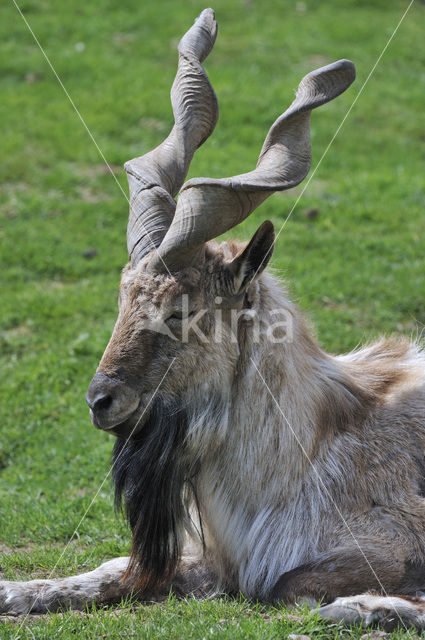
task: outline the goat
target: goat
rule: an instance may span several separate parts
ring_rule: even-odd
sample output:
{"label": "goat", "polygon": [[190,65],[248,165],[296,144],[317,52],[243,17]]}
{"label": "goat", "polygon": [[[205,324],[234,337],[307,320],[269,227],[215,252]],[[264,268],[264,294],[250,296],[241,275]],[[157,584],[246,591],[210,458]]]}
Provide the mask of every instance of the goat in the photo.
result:
{"label": "goat", "polygon": [[170,135],[154,150],[125,164],[131,193],[127,241],[130,262],[123,271],[119,295],[119,315],[109,343],[87,392],[92,424],[116,437],[112,467],[118,505],[122,497],[132,534],[131,557],[112,560],[86,574],[60,579],[0,583],[0,610],[26,612],[109,603],[133,593],[146,600],[161,598],[172,589],[177,595],[242,592],[248,597],[264,601],[293,603],[302,598],[321,603],[320,614],[337,620],[370,622],[394,616],[420,626],[425,619],[425,604],[414,595],[425,587],[425,355],[418,343],[389,337],[340,357],[326,354],[312,338],[303,317],[280,284],[266,269],[274,244],[273,224],[264,222],[246,246],[236,242],[215,243],[214,238],[240,223],[273,192],[296,186],[307,174],[311,160],[309,125],[311,111],[341,94],[355,80],[354,64],[344,59],[307,74],[299,85],[295,100],[271,127],[254,171],[227,179],[193,178],[183,185],[194,151],[211,135],[218,118],[217,99],[201,64],[216,41],[216,23],[212,9],[206,9],[179,43],[178,70],[171,92],[175,123]]}

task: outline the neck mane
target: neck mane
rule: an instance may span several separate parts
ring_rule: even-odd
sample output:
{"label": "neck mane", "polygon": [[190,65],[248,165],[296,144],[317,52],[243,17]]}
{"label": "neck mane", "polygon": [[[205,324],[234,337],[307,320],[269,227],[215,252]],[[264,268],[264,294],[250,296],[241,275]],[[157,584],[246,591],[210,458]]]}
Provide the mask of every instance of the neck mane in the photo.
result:
{"label": "neck mane", "polygon": [[[158,395],[153,404],[149,419],[136,440],[117,439],[113,454],[116,503],[119,507],[123,498],[127,518],[133,534],[131,559],[127,573],[135,589],[155,590],[172,576],[181,555],[186,532],[194,533],[189,508],[193,501],[198,508],[201,538],[203,538],[202,521],[204,517],[209,538],[225,540],[234,508],[228,498],[239,495],[239,507],[252,516],[265,505],[283,499],[291,500],[291,491],[296,493],[307,475],[312,461],[326,449],[339,433],[361,427],[366,418],[406,374],[405,360],[411,346],[408,342],[381,341],[371,347],[340,357],[330,356],[322,350],[311,336],[299,310],[288,299],[280,284],[270,274],[263,274],[256,284],[251,304],[258,314],[260,324],[259,341],[252,340],[252,330],[242,322],[238,337],[240,353],[232,385],[212,385],[204,395],[198,391],[183,399],[167,400]],[[273,344],[267,335],[272,310],[283,309],[291,324],[287,339],[280,344]],[[283,470],[278,485],[272,480],[276,466]],[[221,508],[230,509],[222,518],[224,525],[216,522]]]}
{"label": "neck mane", "polygon": [[[269,415],[266,423],[279,432],[289,422],[295,432],[305,435],[307,443],[313,439],[316,443],[308,452],[313,456],[317,452],[317,440],[331,439],[339,433],[363,424],[366,418],[406,376],[405,367],[406,357],[412,349],[412,343],[405,339],[382,339],[375,344],[350,353],[344,356],[334,356],[327,353],[318,345],[298,308],[289,299],[281,283],[268,273],[264,273],[259,279],[255,304],[260,320],[260,338],[258,342],[251,342],[247,331],[240,336],[241,354],[235,385],[237,392],[236,403],[246,402],[252,411],[256,407]],[[270,323],[276,320],[275,310],[283,312],[285,331],[282,343],[275,344],[269,339]]]}

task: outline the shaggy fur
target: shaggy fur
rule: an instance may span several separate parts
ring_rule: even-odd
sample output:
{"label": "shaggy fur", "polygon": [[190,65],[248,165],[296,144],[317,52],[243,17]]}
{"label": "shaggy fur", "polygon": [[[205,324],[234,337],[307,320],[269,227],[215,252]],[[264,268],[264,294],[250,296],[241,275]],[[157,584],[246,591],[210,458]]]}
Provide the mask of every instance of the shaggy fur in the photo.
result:
{"label": "shaggy fur", "polygon": [[[116,495],[122,494],[133,535],[131,560],[103,565],[94,572],[56,582],[0,583],[0,606],[6,610],[45,610],[65,602],[77,607],[83,602],[106,602],[135,590],[144,598],[161,597],[171,586],[178,594],[211,592],[214,588],[265,600],[293,602],[303,597],[330,602],[339,596],[337,614],[349,620],[354,606],[365,621],[368,596],[348,598],[371,589],[381,593],[413,594],[425,588],[425,356],[419,345],[404,338],[386,338],[343,356],[330,356],[318,346],[302,316],[276,278],[262,271],[253,282],[245,275],[257,267],[241,245],[209,243],[203,264],[171,276],[147,274],[144,263],[124,271],[120,294],[120,310],[114,333],[98,368],[103,377],[114,380],[113,394],[124,393],[129,389],[141,399],[138,407],[129,417],[117,400],[107,409],[116,433],[139,423],[129,443],[119,438],[114,451]],[[205,342],[193,331],[187,343],[145,329],[144,321],[161,319],[179,337],[182,323],[174,313],[181,307],[181,293],[187,293],[193,313],[206,309],[198,324],[209,339]],[[269,332],[276,308],[292,319],[290,336],[280,344],[271,343]],[[398,599],[403,618],[422,624],[423,604],[409,605],[409,617],[404,615],[406,601]],[[241,313],[235,336],[229,320],[230,309],[255,312],[259,322],[255,328],[251,314]],[[398,608],[397,598],[385,601],[386,605]],[[217,327],[217,308],[224,322]],[[143,413],[159,384],[151,406]],[[325,607],[323,615],[334,615]],[[190,526],[190,513],[196,525]]]}
{"label": "shaggy fur", "polygon": [[132,531],[132,545],[131,560],[127,569],[126,578],[132,580],[132,587],[140,590],[151,591],[171,578],[182,553],[185,519],[189,497],[187,490],[189,471],[183,445],[187,430],[187,415],[183,408],[174,403],[167,406],[161,398],[157,398],[154,403],[148,420],[141,434],[133,440],[118,438],[113,451],[113,477],[115,485],[116,506],[120,508],[122,496],[124,495],[126,515]]}
{"label": "shaggy fur", "polygon": [[[91,603],[107,603],[133,592],[146,599],[162,597],[171,587],[176,593],[202,595],[219,589],[267,601],[338,600],[320,610],[323,615],[344,621],[386,619],[390,608],[398,619],[420,626],[425,624],[425,601],[408,597],[425,588],[425,355],[419,344],[402,338],[388,338],[343,356],[333,356],[321,350],[299,312],[277,280],[264,271],[274,246],[273,224],[264,222],[247,246],[209,241],[243,221],[270,193],[299,184],[310,168],[309,111],[340,95],[356,77],[353,63],[344,59],[308,74],[300,83],[295,100],[270,129],[254,171],[222,180],[199,179],[183,184],[193,153],[212,132],[218,117],[216,97],[201,64],[213,46],[217,31],[213,10],[207,9],[179,43],[179,66],[171,94],[176,125],[158,148],[127,163],[131,204],[127,238],[130,260],[121,279],[118,321],[86,396],[94,425],[118,437],[114,453],[114,476],[118,505],[122,495],[133,538],[131,556],[103,564],[93,572],[61,580],[0,583],[0,611],[44,611],[66,605],[81,607]],[[357,595],[373,588],[379,595]]]}

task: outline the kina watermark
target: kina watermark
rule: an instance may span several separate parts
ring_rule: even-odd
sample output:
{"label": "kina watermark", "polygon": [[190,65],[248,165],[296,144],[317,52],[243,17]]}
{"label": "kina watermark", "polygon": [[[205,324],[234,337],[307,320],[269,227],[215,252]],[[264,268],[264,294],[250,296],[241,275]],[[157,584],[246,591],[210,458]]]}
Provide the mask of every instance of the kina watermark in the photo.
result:
{"label": "kina watermark", "polygon": [[241,329],[249,333],[250,340],[255,343],[259,343],[265,340],[273,344],[280,344],[292,342],[294,325],[293,320],[293,314],[286,308],[278,308],[259,312],[255,309],[249,308],[237,308],[227,307],[222,298],[217,296],[214,300],[215,308],[192,308],[188,294],[183,294],[178,304],[172,314],[168,316],[142,319],[141,329],[151,331],[162,334],[173,340],[183,343],[188,343],[194,338],[203,343],[209,343],[213,342],[219,344],[225,341],[237,344]]}

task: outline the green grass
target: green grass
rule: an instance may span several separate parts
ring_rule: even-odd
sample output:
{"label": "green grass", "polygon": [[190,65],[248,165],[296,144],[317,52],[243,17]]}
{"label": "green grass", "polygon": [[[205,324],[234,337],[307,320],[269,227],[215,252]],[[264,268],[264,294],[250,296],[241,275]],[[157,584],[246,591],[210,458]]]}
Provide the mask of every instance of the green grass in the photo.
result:
{"label": "green grass", "polygon": [[[112,439],[91,427],[83,396],[114,324],[120,269],[126,260],[125,233],[128,205],[11,1],[0,6],[0,120],[2,124],[0,175],[0,277],[1,295],[0,318],[0,570],[5,579],[21,578],[68,574],[95,567],[100,561],[128,551],[129,534],[122,520],[114,515],[109,481],[104,485],[64,556],[60,556],[108,469]],[[276,243],[273,267],[291,286],[292,295],[310,315],[322,344],[332,352],[349,350],[367,338],[390,332],[421,333],[425,322],[425,215],[423,98],[425,86],[423,35],[425,5],[416,1]],[[271,122],[288,106],[300,78],[311,69],[344,56],[356,62],[359,79],[341,98],[312,114],[313,162],[315,166],[405,9],[408,1],[366,0],[265,0],[217,1],[214,6],[220,27],[217,45],[206,65],[221,104],[218,129],[193,160],[190,175],[228,176],[252,168]],[[21,0],[24,13],[126,192],[122,162],[153,147],[169,132],[171,113],[168,95],[175,71],[177,41],[204,5],[197,0],[148,2]],[[283,611],[260,608],[247,601],[170,602],[152,607],[124,605],[117,616],[111,609],[84,616],[69,613],[29,620],[20,631],[20,638],[99,637],[180,638],[284,638],[290,633],[308,633],[316,638],[359,637],[363,631],[331,628],[311,614],[301,622],[287,620]],[[302,187],[272,197],[231,236],[249,238],[261,221],[269,217],[279,229],[300,192]],[[0,626],[0,638],[13,638],[19,625],[9,621]],[[315,207],[320,214],[312,220],[305,213]],[[91,260],[83,256],[92,247],[98,252]]]}
{"label": "green grass", "polygon": [[[171,597],[164,605],[143,606],[124,603],[122,607],[97,611],[93,609],[82,614],[69,612],[62,614],[51,614],[47,617],[31,616],[26,622],[35,638],[47,638],[74,637],[92,640],[103,638],[137,638],[149,640],[156,638],[167,640],[195,640],[219,638],[237,640],[281,640],[291,634],[305,634],[312,638],[325,640],[338,638],[355,639],[366,630],[344,630],[336,624],[328,624],[319,618],[316,613],[308,613],[306,609],[299,611],[295,615],[284,610],[271,609],[240,599],[220,599],[201,602],[193,599],[182,602]],[[10,630],[20,637],[32,638],[29,632],[27,637],[19,627],[20,621],[8,625]],[[404,633],[395,631],[391,636],[395,639],[417,638],[412,632]]]}

